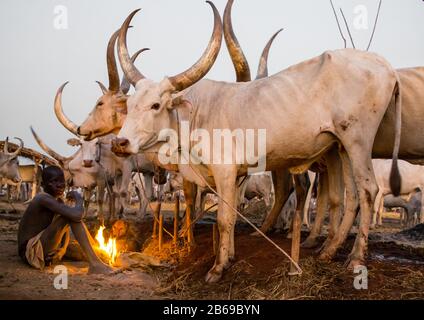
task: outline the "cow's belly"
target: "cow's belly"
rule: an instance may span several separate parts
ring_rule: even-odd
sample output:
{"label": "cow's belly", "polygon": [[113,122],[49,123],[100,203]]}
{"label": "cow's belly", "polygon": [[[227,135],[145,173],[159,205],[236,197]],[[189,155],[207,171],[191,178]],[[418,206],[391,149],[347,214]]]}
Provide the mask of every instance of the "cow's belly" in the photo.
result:
{"label": "cow's belly", "polygon": [[289,168],[294,173],[302,173],[309,169],[309,166],[323,156],[331,147],[337,141],[336,137],[328,133],[322,133],[314,135],[312,134],[308,136],[304,137],[299,136],[295,139],[287,139],[283,142],[274,144],[271,140],[267,146],[267,159],[266,166],[267,170],[273,170],[279,168]]}

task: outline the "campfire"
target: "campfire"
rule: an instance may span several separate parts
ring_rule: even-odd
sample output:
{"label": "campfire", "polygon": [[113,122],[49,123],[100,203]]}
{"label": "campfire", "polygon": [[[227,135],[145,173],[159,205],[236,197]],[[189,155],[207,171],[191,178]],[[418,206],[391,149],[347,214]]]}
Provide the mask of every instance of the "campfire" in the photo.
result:
{"label": "campfire", "polygon": [[108,263],[111,265],[114,265],[119,254],[118,249],[117,251],[116,239],[112,237],[109,238],[107,242],[106,242],[104,237],[103,232],[105,228],[104,226],[100,226],[95,238],[96,239],[98,243],[98,247],[105,255],[108,259]]}

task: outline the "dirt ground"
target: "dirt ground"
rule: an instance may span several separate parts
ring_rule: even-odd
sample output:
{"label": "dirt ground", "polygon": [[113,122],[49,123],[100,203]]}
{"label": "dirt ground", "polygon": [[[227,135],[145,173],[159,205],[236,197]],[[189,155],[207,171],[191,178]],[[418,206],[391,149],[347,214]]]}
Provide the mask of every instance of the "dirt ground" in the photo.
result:
{"label": "dirt ground", "polygon": [[[53,285],[56,275],[51,267],[41,271],[33,269],[21,262],[17,254],[17,228],[25,206],[21,204],[14,205],[16,212],[4,213],[12,208],[6,202],[0,202],[0,299],[182,299],[369,299],[424,299],[424,238],[420,238],[424,232],[417,228],[418,236],[411,242],[408,238],[409,233],[405,233],[403,237],[398,237],[400,229],[396,220],[386,218],[386,227],[373,231],[370,239],[368,265],[368,290],[356,290],[353,285],[356,274],[346,269],[344,263],[353,243],[354,235],[351,236],[332,264],[316,262],[316,251],[302,249],[300,265],[303,270],[302,276],[288,277],[289,264],[286,258],[264,239],[251,236],[252,228],[241,223],[236,226],[236,261],[226,272],[221,282],[207,286],[203,280],[206,273],[213,264],[214,258],[212,240],[212,224],[209,218],[196,226],[195,233],[196,245],[188,252],[187,246],[176,250],[169,236],[164,236],[165,246],[160,254],[157,249],[157,240],[151,240],[152,218],[136,222],[144,243],[144,253],[153,256],[161,261],[161,265],[134,265],[112,276],[86,275],[87,266],[85,262],[66,261],[62,262],[68,269],[68,290],[56,290]],[[290,252],[290,240],[280,233],[273,233],[270,237],[286,251]],[[171,212],[167,212],[165,226],[171,231]],[[170,210],[172,206],[168,205],[163,208]],[[137,219],[131,218],[132,224]]]}

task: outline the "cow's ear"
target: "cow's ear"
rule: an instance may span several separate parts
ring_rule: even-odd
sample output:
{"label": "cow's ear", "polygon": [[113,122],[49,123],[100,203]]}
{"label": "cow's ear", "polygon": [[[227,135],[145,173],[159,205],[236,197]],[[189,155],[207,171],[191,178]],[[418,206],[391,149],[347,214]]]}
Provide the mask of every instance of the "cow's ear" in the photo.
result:
{"label": "cow's ear", "polygon": [[70,146],[77,147],[77,146],[81,146],[81,142],[80,140],[75,138],[72,138],[67,140],[67,144]]}
{"label": "cow's ear", "polygon": [[191,110],[192,109],[192,105],[190,101],[187,100],[181,95],[173,97],[173,98],[171,106],[169,109],[182,108],[187,108]]}

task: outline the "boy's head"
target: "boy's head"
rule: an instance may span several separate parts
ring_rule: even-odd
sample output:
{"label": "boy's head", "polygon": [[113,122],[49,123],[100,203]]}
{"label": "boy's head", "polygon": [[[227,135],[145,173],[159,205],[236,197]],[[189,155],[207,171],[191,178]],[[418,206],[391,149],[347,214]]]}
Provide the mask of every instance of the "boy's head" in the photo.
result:
{"label": "boy's head", "polygon": [[45,192],[55,197],[61,196],[65,189],[65,181],[63,171],[59,167],[53,166],[49,166],[43,170],[42,175],[42,185]]}

